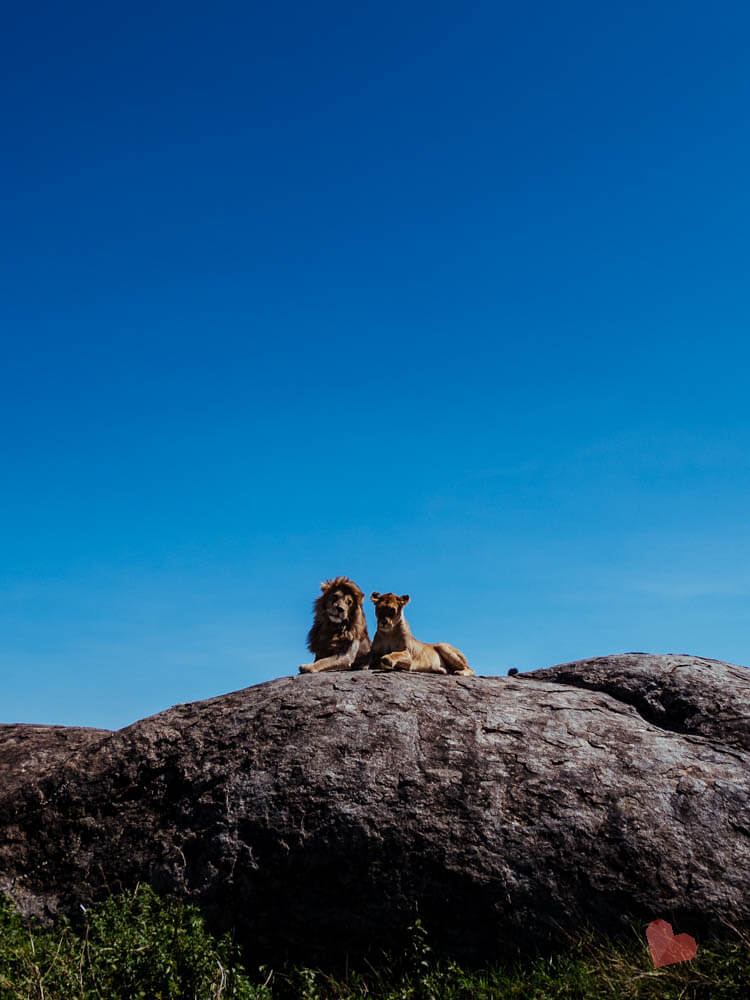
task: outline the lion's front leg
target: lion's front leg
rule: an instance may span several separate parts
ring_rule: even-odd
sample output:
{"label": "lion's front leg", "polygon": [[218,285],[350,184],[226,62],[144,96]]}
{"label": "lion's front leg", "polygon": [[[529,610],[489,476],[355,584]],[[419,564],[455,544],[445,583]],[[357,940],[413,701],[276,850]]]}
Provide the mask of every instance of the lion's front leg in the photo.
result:
{"label": "lion's front leg", "polygon": [[319,659],[312,663],[299,666],[299,673],[315,673],[336,670],[349,670],[353,661],[348,661],[348,658],[341,656],[332,656]]}
{"label": "lion's front leg", "polygon": [[350,670],[354,664],[360,644],[358,640],[354,640],[345,652],[340,654],[327,657],[317,658],[314,663],[301,665],[299,668],[299,673],[313,673],[336,670]]}
{"label": "lion's front leg", "polygon": [[410,671],[412,668],[412,659],[411,654],[407,651],[396,651],[388,654],[382,657],[381,664],[383,669],[392,670]]}
{"label": "lion's front leg", "polygon": [[314,673],[318,672],[323,668],[319,665],[322,661],[300,665],[298,669],[299,673]]}

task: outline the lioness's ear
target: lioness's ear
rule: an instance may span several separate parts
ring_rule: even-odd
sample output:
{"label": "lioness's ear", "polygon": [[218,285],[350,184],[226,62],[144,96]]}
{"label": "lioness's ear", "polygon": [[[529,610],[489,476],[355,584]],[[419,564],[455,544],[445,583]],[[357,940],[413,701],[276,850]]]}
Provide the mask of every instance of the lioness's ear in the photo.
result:
{"label": "lioness's ear", "polygon": [[403,595],[398,598],[399,603],[403,606],[409,603],[411,597],[407,594]]}
{"label": "lioness's ear", "polygon": [[379,592],[372,592],[371,596],[370,598],[373,603],[375,603],[380,599],[381,595]]}

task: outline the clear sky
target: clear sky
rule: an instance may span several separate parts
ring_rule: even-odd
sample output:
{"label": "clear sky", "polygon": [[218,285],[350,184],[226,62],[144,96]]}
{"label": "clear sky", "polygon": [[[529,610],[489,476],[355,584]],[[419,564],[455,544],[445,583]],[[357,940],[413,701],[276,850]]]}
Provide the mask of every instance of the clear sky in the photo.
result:
{"label": "clear sky", "polygon": [[750,7],[742,2],[469,2],[135,2],[117,5],[72,2],[15,4],[5,9],[0,58],[2,105],[1,208],[0,721],[120,726],[179,702],[207,697],[297,671],[320,580],[349,574],[366,590],[410,592],[409,620],[417,637],[459,645],[478,673],[495,674],[627,650],[693,653],[750,665],[749,190]]}

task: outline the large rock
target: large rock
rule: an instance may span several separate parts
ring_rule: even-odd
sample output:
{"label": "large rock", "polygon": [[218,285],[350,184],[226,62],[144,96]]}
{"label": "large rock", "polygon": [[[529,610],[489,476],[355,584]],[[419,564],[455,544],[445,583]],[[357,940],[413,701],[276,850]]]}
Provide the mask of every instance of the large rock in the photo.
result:
{"label": "large rock", "polygon": [[[392,944],[417,915],[439,944],[483,957],[510,947],[544,944],[589,919],[605,930],[619,930],[625,913],[647,921],[660,916],[693,933],[724,926],[750,927],[750,670],[704,659],[633,654],[569,664],[512,678],[479,678],[358,672],[287,677],[208,701],[179,706],[113,734],[90,733],[50,770],[50,753],[34,775],[27,762],[24,781],[3,785],[0,794],[0,884],[30,915],[55,916],[140,880],[198,902],[217,927],[234,925],[260,955],[288,947],[296,955],[336,956],[368,945]],[[39,761],[45,730],[35,726],[34,753]],[[14,768],[22,767],[16,739]]]}

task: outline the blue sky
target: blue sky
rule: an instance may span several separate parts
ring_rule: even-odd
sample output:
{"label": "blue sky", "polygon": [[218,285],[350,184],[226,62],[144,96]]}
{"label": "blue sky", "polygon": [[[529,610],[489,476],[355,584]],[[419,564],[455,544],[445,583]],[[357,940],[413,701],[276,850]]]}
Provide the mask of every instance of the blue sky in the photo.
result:
{"label": "blue sky", "polygon": [[750,664],[750,589],[748,349],[750,9],[742,3],[391,3],[136,3],[118,6],[74,2],[17,6],[5,12],[0,66],[5,153],[0,161],[2,479],[0,493],[0,721],[121,726],[161,709],[291,673],[303,661],[311,604],[324,578],[347,573],[366,590],[409,592],[414,634],[460,646],[478,672],[492,674],[620,651],[685,652]]}

